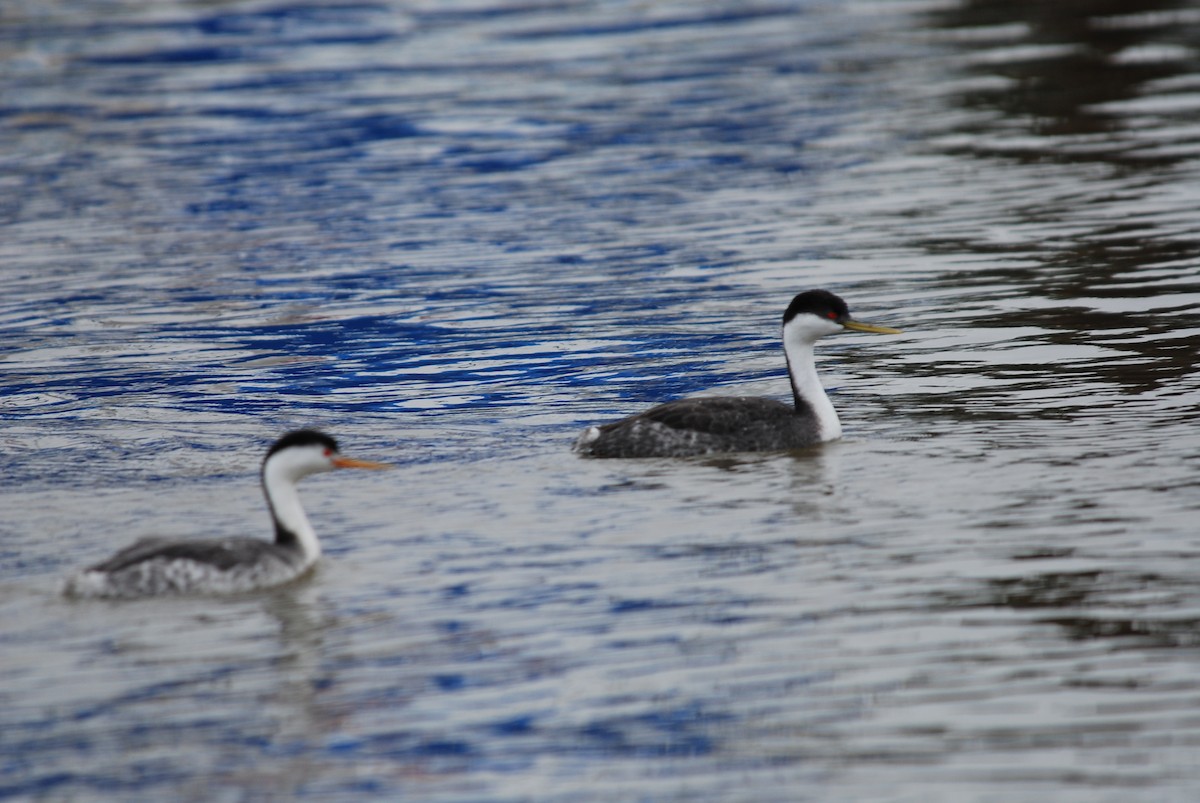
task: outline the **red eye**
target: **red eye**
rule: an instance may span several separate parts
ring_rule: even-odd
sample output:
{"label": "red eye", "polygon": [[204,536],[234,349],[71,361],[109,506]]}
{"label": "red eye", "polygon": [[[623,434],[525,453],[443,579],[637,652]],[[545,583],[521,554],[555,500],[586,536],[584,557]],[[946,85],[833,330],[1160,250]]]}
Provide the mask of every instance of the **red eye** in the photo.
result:
{"label": "red eye", "polygon": [[333,455],[333,450],[325,447],[324,452],[324,456],[328,457]]}
{"label": "red eye", "polygon": [[827,313],[827,318],[831,320],[836,320],[838,316],[837,317],[837,313],[831,311]]}

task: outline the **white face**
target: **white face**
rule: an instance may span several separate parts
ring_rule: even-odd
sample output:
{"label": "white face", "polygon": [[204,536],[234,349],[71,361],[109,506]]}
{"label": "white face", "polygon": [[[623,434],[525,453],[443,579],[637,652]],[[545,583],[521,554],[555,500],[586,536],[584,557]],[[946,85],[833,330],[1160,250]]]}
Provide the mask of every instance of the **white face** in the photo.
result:
{"label": "white face", "polygon": [[842,325],[831,320],[822,318],[814,314],[808,313],[801,313],[792,318],[786,325],[784,329],[785,340],[811,343],[822,337],[844,331]]}
{"label": "white face", "polygon": [[268,459],[265,471],[268,477],[279,477],[295,482],[308,475],[331,471],[335,469],[334,460],[336,453],[319,444],[311,444],[302,446],[293,446],[276,453]]}

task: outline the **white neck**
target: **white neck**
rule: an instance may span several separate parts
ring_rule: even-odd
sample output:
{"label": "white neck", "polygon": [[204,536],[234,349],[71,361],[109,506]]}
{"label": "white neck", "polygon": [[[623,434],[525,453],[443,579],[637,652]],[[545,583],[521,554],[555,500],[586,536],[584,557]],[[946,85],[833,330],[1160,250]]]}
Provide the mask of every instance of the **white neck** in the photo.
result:
{"label": "white neck", "polygon": [[838,416],[819,379],[816,368],[814,354],[814,345],[816,338],[837,330],[825,328],[837,326],[821,321],[813,316],[809,316],[820,329],[807,325],[798,318],[792,320],[784,330],[784,348],[794,395],[798,407],[805,403],[818,421],[821,440],[826,441],[839,439],[842,431]]}
{"label": "white neck", "polygon": [[301,505],[296,483],[300,477],[296,476],[296,468],[286,460],[271,459],[266,465],[263,472],[263,487],[278,529],[281,527],[293,536],[306,564],[316,561],[321,553],[319,541]]}

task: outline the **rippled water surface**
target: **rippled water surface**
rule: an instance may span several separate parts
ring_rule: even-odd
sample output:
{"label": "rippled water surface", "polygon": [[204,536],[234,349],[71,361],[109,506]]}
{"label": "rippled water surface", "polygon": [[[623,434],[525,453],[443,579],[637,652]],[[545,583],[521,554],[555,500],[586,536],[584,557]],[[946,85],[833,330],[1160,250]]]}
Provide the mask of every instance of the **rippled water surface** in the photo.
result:
{"label": "rippled water surface", "polygon": [[[1194,801],[1200,793],[1200,386],[1195,367],[1200,328],[1200,12],[1173,0],[1049,2],[220,2],[62,0],[5,4],[0,28],[0,797],[37,800],[150,799]],[[350,454],[394,462],[393,472],[312,478],[302,491],[328,555],[313,577],[269,595],[146,603],[68,603],[55,593],[60,577],[141,535],[269,535],[255,472],[267,443],[301,424],[330,430]],[[569,452],[580,428],[686,394],[717,392],[787,396],[777,321],[791,294],[815,286],[842,293],[860,318],[906,329],[897,337],[850,334],[821,342],[818,355],[847,437],[811,452],[689,460],[592,461]]]}

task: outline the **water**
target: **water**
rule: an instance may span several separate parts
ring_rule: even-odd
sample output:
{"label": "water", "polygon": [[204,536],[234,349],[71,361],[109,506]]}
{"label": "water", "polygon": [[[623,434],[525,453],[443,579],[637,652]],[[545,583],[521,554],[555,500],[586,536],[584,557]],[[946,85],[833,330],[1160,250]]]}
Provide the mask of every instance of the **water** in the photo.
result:
{"label": "water", "polygon": [[[0,10],[1,504],[0,531],[0,796],[22,799],[819,800],[1183,800],[1200,791],[1200,575],[1197,338],[1200,331],[1197,11],[1180,2],[978,3],[157,3],[63,1]],[[80,605],[56,596],[58,578],[141,535],[268,534],[254,471],[269,440],[299,424],[329,429],[351,454],[397,464],[388,474],[315,477],[302,490],[328,556],[313,579],[272,594],[225,600]],[[901,337],[850,335],[821,342],[821,365],[848,436],[813,452],[679,461],[585,461],[568,450],[581,427],[693,392],[787,393],[776,326],[790,294],[815,285],[841,292],[861,318],[907,329]]]}

